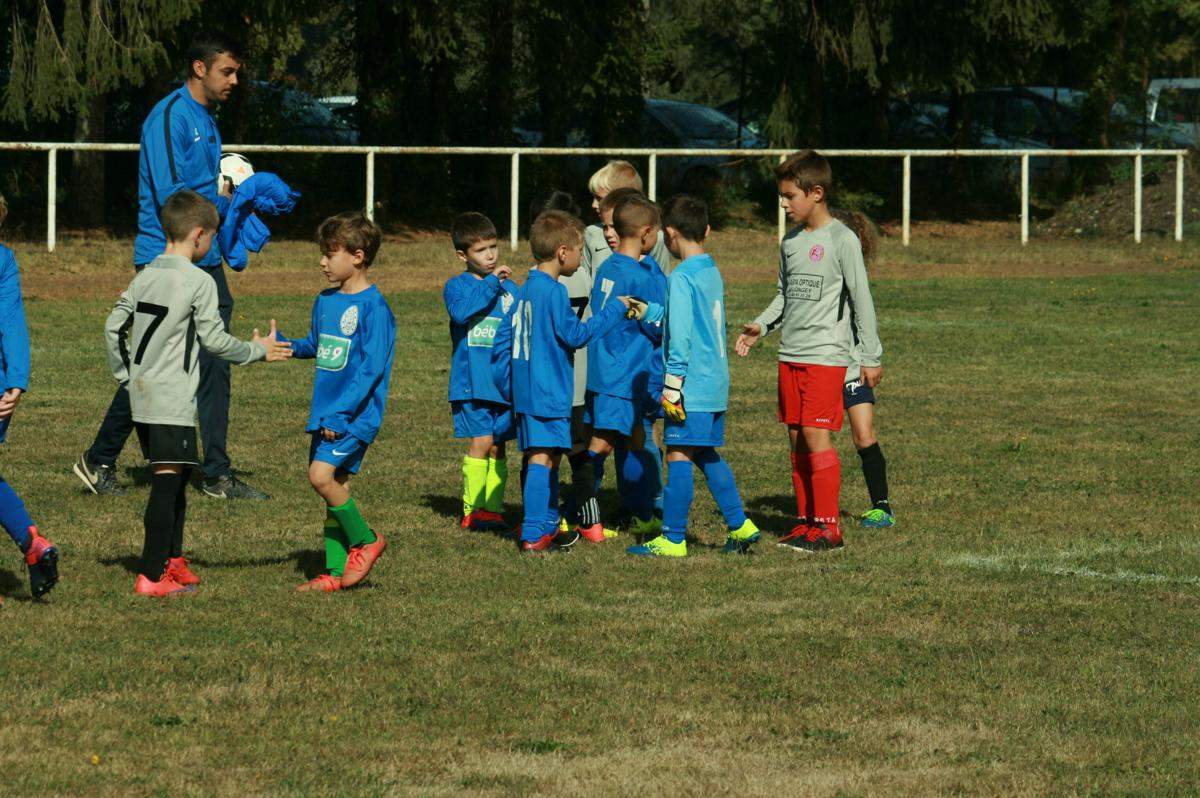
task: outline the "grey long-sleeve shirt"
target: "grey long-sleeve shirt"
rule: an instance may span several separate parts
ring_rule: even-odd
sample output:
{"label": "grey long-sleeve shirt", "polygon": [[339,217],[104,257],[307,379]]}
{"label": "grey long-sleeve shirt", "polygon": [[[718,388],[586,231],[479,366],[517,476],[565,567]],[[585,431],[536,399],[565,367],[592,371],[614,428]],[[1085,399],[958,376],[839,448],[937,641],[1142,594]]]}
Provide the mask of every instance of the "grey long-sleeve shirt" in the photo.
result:
{"label": "grey long-sleeve shirt", "polygon": [[[859,240],[847,226],[837,220],[816,230],[794,229],[782,240],[777,295],[754,322],[762,328],[764,336],[781,327],[779,360],[787,362],[850,367],[856,363],[870,367],[879,366],[883,348],[877,333],[876,318]],[[855,354],[855,340],[860,352]]]}
{"label": "grey long-sleeve shirt", "polygon": [[104,326],[110,370],[119,382],[128,382],[133,421],[164,425],[193,426],[196,416],[196,392],[199,381],[198,357],[200,346],[215,356],[243,365],[266,356],[263,345],[242,341],[225,332],[218,310],[216,286],[212,278],[181,255],[161,255],[142,269],[116,303]]}

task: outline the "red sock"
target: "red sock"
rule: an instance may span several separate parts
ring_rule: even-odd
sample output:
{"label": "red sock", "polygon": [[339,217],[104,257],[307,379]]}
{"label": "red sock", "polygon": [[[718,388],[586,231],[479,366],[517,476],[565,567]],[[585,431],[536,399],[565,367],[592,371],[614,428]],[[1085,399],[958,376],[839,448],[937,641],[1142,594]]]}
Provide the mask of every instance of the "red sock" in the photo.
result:
{"label": "red sock", "polygon": [[811,483],[813,495],[813,521],[825,525],[830,537],[838,537],[839,501],[841,478],[841,465],[836,449],[831,449],[807,455],[811,472]]}
{"label": "red sock", "polygon": [[799,455],[794,450],[791,454],[792,472],[792,481],[796,500],[798,520],[802,523],[810,522],[810,510],[813,506],[813,493],[812,472],[809,461],[809,455]]}

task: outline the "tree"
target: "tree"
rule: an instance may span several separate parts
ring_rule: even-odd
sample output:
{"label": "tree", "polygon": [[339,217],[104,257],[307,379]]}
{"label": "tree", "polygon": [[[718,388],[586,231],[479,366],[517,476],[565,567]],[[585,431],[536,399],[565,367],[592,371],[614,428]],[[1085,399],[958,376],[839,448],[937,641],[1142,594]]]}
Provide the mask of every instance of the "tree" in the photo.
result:
{"label": "tree", "polygon": [[[75,114],[74,141],[97,142],[104,141],[105,94],[125,82],[139,82],[166,62],[166,55],[159,36],[195,12],[199,0],[65,0],[52,6],[49,0],[37,0],[24,4],[18,2],[13,16],[10,73],[0,113],[6,119],[25,125],[32,121],[57,120],[63,114]],[[103,224],[104,196],[104,161],[101,153],[73,152],[69,196],[71,217],[79,224],[96,225]]]}

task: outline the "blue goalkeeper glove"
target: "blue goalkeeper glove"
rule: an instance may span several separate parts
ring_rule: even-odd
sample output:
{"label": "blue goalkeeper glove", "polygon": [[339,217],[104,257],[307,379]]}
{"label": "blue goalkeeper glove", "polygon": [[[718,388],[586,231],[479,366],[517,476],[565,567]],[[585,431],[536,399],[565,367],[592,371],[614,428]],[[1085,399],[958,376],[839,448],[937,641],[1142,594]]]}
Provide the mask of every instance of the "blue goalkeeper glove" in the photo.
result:
{"label": "blue goalkeeper glove", "polygon": [[684,407],[683,387],[684,377],[667,374],[664,379],[664,388],[661,399],[661,405],[667,418],[677,422],[685,421],[686,415]]}

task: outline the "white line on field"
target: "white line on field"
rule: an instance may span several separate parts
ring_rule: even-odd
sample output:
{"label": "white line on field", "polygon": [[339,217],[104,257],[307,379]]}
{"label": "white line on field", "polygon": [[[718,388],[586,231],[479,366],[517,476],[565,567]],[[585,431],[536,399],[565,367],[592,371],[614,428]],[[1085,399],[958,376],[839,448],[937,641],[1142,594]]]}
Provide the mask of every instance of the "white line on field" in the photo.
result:
{"label": "white line on field", "polygon": [[957,565],[1000,573],[1024,573],[1029,572],[1057,576],[1077,577],[1119,582],[1200,586],[1200,577],[1194,576],[1176,577],[1153,573],[1145,573],[1122,570],[1104,572],[1084,567],[1061,565],[1052,565],[1034,562],[1022,561],[1017,558],[994,555],[984,555],[964,554],[952,558],[947,562]]}

